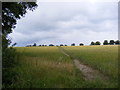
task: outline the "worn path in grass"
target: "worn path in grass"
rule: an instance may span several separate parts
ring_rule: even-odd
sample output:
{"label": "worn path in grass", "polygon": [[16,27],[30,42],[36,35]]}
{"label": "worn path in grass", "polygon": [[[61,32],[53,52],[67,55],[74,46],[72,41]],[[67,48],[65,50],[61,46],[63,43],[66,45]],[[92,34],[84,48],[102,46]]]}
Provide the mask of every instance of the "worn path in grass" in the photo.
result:
{"label": "worn path in grass", "polygon": [[[77,69],[78,69],[83,73],[85,81],[86,80],[93,80],[99,77],[105,80],[106,80],[108,79],[109,78],[105,76],[98,71],[93,69],[94,68],[88,67],[90,66],[85,65],[81,62],[79,61],[81,60],[73,59],[75,65]],[[69,57],[72,57],[67,53],[66,53],[64,49],[60,47],[59,46],[60,51],[65,55]]]}

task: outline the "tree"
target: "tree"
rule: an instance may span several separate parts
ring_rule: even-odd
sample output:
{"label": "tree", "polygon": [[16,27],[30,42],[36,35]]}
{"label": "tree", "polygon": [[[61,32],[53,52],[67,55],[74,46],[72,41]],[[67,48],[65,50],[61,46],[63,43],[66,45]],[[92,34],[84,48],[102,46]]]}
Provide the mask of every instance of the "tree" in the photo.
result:
{"label": "tree", "polygon": [[65,46],[67,46],[66,43]]}
{"label": "tree", "polygon": [[96,41],[95,45],[99,45],[102,44],[98,41]]}
{"label": "tree", "polygon": [[93,43],[92,41],[90,45],[95,45],[94,41]]}
{"label": "tree", "polygon": [[75,46],[75,43],[74,43],[72,44],[71,45],[71,46]]}
{"label": "tree", "polygon": [[114,40],[110,40],[109,44],[112,45],[114,45],[115,41],[114,43]]}
{"label": "tree", "polygon": [[120,45],[120,41],[118,39],[116,42],[115,40],[115,45]]}
{"label": "tree", "polygon": [[85,44],[81,43],[78,45],[82,46]]}
{"label": "tree", "polygon": [[65,46],[62,44],[60,44],[60,46]]}
{"label": "tree", "polygon": [[34,42],[33,46],[37,46],[36,42],[35,44]]}
{"label": "tree", "polygon": [[18,2],[20,3],[16,2],[2,2],[2,35],[1,33],[2,37],[2,78],[3,76],[2,84],[5,84],[2,86],[7,87],[9,85],[11,85],[15,75],[15,73],[11,72],[10,69],[11,68],[15,66],[15,49],[11,48],[13,47],[9,48],[8,49],[8,45],[10,45],[11,41],[8,37],[8,34],[12,33],[13,28],[14,29],[18,19],[21,19],[21,17],[24,17],[27,12],[27,10],[31,10],[33,11],[37,6],[38,5],[34,2]]}
{"label": "tree", "polygon": [[53,44],[49,44],[49,46],[55,46]]}
{"label": "tree", "polygon": [[107,40],[104,40],[103,45],[108,45],[109,44]]}
{"label": "tree", "polygon": [[18,19],[21,19],[19,18],[24,17],[27,12],[27,10],[32,10],[33,11],[37,6],[38,5],[34,2],[18,2],[20,3],[16,2],[2,2],[2,31],[3,45],[2,44],[3,49],[5,49],[9,46],[7,45],[10,45],[11,41],[8,39],[7,38],[8,34],[12,33],[13,28],[14,29]]}

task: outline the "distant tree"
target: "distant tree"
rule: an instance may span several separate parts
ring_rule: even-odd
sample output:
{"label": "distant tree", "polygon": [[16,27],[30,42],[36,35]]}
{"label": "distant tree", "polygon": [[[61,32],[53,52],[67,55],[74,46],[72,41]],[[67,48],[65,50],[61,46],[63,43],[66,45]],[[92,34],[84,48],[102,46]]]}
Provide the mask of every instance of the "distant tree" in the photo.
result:
{"label": "distant tree", "polygon": [[43,45],[38,45],[41,46]]}
{"label": "distant tree", "polygon": [[71,46],[75,46],[75,43],[74,43],[72,44],[71,45]]}
{"label": "distant tree", "polygon": [[85,44],[81,43],[78,45],[82,46]]}
{"label": "distant tree", "polygon": [[55,46],[53,44],[49,44],[49,46]]}
{"label": "distant tree", "polygon": [[98,41],[96,41],[95,45],[99,45],[102,44]]}
{"label": "distant tree", "polygon": [[41,45],[44,46],[46,45]]}
{"label": "distant tree", "polygon": [[110,40],[109,44],[112,45],[114,45],[115,41],[114,40]]}
{"label": "distant tree", "polygon": [[67,46],[66,43],[65,46]]}
{"label": "distant tree", "polygon": [[47,46],[46,44],[45,46]]}
{"label": "distant tree", "polygon": [[36,42],[35,44],[34,42],[33,46],[37,46]]}
{"label": "distant tree", "polygon": [[103,45],[108,45],[109,44],[107,40],[104,40]]}
{"label": "distant tree", "polygon": [[60,44],[60,46],[65,46],[62,44]]}
{"label": "distant tree", "polygon": [[116,42],[115,40],[115,45],[120,45],[120,41],[118,39]]}
{"label": "distant tree", "polygon": [[31,47],[31,45],[27,45],[26,47]]}
{"label": "distant tree", "polygon": [[26,45],[26,47],[29,47],[29,45]]}
{"label": "distant tree", "polygon": [[94,41],[93,43],[92,41],[90,45],[95,45]]}

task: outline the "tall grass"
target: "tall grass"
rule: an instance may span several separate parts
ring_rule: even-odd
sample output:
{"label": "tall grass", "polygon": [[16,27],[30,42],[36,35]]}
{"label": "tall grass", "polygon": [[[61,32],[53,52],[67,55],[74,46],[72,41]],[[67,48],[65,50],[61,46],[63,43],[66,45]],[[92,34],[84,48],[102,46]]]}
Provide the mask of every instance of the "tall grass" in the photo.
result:
{"label": "tall grass", "polygon": [[84,76],[83,75],[74,65],[73,60],[69,59],[71,58],[67,56],[62,53],[59,49],[60,48],[54,47],[16,47],[16,50],[18,54],[18,58],[17,56],[16,61],[18,64],[19,65],[15,67],[17,68],[12,69],[18,74],[17,79],[17,81],[10,86],[13,88],[99,88],[116,87],[112,85],[104,83],[104,81],[98,80],[100,79],[93,81],[88,81],[84,80]]}
{"label": "tall grass", "polygon": [[[19,76],[18,77],[18,81],[12,85],[12,87],[23,88],[55,88],[74,87],[78,86],[80,87],[79,83],[76,82],[82,82],[82,77],[76,78],[76,73],[75,68],[71,59],[60,52],[57,47],[23,47],[21,48],[16,48],[19,53],[19,57],[17,61],[19,64],[19,66],[15,68],[16,72],[18,72]],[[81,75],[80,73],[79,75]]]}
{"label": "tall grass", "polygon": [[97,69],[103,73],[103,74],[108,76],[109,78],[117,83],[119,82],[117,82],[118,78],[118,46],[115,46],[109,45],[107,46],[78,46],[64,47],[65,51],[66,49],[67,51],[71,56],[72,54],[72,57],[76,58],[83,62],[83,63],[88,65],[96,69]]}

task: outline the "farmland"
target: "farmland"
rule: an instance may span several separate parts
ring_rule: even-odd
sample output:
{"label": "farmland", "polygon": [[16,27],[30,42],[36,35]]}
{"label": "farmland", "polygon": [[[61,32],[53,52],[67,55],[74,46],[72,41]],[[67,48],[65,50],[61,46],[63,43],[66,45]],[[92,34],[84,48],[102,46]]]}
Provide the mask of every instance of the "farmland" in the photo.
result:
{"label": "farmland", "polygon": [[110,45],[112,46],[108,45],[109,46],[105,45],[107,46],[83,46],[79,47],[81,46],[76,47],[78,46],[72,47],[65,47],[63,48],[67,51],[66,52],[70,54],[72,58],[75,58],[81,61],[85,64],[93,68],[98,70],[105,75],[106,75],[112,80],[114,80],[111,82],[115,82],[113,81],[117,82],[118,78],[118,46]]}
{"label": "farmland", "polygon": [[[13,70],[18,74],[17,76],[17,80],[9,87],[22,88],[108,88],[117,87],[117,46],[77,46],[57,47],[54,46],[50,47],[15,47],[16,51],[17,49],[17,54],[16,61],[18,64]],[[111,79],[109,80],[104,80],[100,78],[91,81],[83,79],[85,78],[81,71],[76,68],[73,61],[74,57],[75,58],[82,61],[85,64],[99,71],[104,74],[108,77]],[[61,47],[64,51],[64,54],[61,50]],[[65,53],[69,54],[71,56],[67,56]]]}

